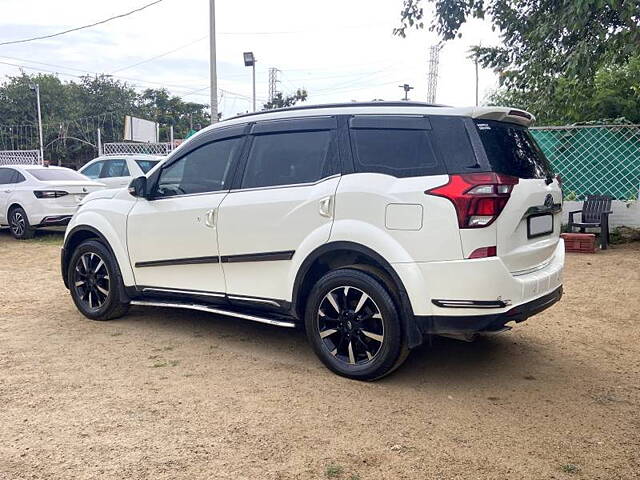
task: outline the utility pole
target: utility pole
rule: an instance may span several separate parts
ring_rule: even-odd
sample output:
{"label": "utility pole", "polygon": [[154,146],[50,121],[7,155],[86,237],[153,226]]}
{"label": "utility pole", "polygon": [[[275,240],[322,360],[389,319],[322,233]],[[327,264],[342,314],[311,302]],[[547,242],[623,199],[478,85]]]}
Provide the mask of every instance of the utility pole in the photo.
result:
{"label": "utility pole", "polygon": [[404,85],[399,85],[400,88],[403,88],[405,96],[404,97],[404,101],[408,101],[408,94],[410,90],[414,89],[414,87],[412,87],[408,84],[402,84]]}
{"label": "utility pole", "polygon": [[269,70],[269,93],[268,98],[270,103],[273,101],[277,93],[277,83],[279,82],[278,78],[278,74],[280,70],[272,66]]}
{"label": "utility pole", "polygon": [[37,105],[37,111],[39,131],[40,156],[40,162],[42,163],[44,162],[43,132],[41,112],[40,92],[39,88],[39,84],[30,84],[30,89],[35,91],[36,95]]}
{"label": "utility pole", "polygon": [[210,0],[210,81],[211,121],[212,125],[218,121],[218,111],[217,88],[216,52],[215,14],[215,0]]}
{"label": "utility pole", "polygon": [[477,107],[479,104],[479,74],[478,59],[477,54],[474,58],[475,68],[475,106]]}

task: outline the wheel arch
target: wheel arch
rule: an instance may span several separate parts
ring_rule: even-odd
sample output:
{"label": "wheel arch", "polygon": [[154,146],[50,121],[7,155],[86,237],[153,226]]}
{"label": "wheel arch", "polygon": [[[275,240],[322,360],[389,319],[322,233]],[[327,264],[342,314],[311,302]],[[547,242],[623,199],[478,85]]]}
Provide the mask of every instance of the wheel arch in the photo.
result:
{"label": "wheel arch", "polygon": [[121,294],[123,299],[130,299],[122,281],[122,271],[115,253],[110,243],[104,234],[94,227],[89,225],[79,225],[74,227],[66,234],[61,254],[61,271],[65,287],[69,289],[68,280],[68,272],[69,262],[76,248],[82,243],[87,240],[95,239],[104,245],[115,260],[117,270],[120,278],[118,283],[121,289]]}
{"label": "wheel arch", "polygon": [[371,274],[383,282],[395,302],[400,314],[404,334],[409,348],[413,348],[421,344],[423,338],[416,324],[412,307],[402,280],[392,266],[380,255],[370,248],[358,243],[345,241],[336,241],[322,245],[311,252],[301,264],[296,275],[293,287],[291,313],[298,318],[304,318],[304,309],[307,298],[313,286],[322,275],[331,270],[338,268],[351,268]]}

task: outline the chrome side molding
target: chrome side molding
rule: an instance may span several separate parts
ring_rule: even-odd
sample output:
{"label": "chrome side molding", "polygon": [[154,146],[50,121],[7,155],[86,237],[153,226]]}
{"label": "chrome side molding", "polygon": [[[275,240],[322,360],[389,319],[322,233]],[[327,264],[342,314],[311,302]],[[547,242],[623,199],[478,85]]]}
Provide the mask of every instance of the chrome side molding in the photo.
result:
{"label": "chrome side molding", "polygon": [[288,328],[295,328],[295,323],[282,320],[277,320],[251,314],[247,314],[205,305],[189,303],[166,302],[158,301],[132,300],[131,305],[149,306],[186,309],[196,310],[221,315],[234,317],[265,324]]}

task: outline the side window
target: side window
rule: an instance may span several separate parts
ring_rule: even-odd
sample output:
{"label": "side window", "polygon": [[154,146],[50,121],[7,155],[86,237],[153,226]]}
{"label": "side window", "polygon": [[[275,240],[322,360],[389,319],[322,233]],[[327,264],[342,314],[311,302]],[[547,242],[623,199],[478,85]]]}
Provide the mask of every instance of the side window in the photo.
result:
{"label": "side window", "polygon": [[24,176],[19,172],[16,170],[15,169],[14,174],[12,179],[12,183],[16,183],[15,184],[23,182],[26,180]]}
{"label": "side window", "polygon": [[79,173],[81,173],[91,179],[95,179],[99,178],[101,170],[105,162],[104,161],[100,161],[95,163],[84,169]]}
{"label": "side window", "polygon": [[337,152],[335,130],[319,130],[317,131],[273,133],[254,136],[243,176],[241,188],[250,188],[308,183],[317,181],[340,171]]}
{"label": "side window", "polygon": [[126,160],[122,159],[106,160],[104,166],[100,175],[100,178],[107,178],[129,176],[129,172],[128,168],[126,164]]}
{"label": "side window", "polygon": [[365,128],[367,129],[351,129],[351,135],[356,165],[356,171],[386,174],[397,177],[423,176],[444,173],[444,169],[439,163],[433,150],[427,130]]}
{"label": "side window", "polygon": [[229,175],[232,162],[242,144],[243,137],[237,137],[218,141],[204,145],[190,152],[161,171],[155,193],[155,197],[164,197],[178,195],[222,191],[228,189]]}
{"label": "side window", "polygon": [[13,181],[14,171],[13,169],[5,168],[0,168],[0,183],[1,185],[14,183]]}

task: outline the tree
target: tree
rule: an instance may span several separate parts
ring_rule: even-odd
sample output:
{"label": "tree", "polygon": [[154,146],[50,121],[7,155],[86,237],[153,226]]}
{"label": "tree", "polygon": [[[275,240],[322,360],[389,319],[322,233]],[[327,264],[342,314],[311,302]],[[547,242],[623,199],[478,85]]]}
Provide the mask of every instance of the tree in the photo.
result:
{"label": "tree", "polygon": [[535,90],[541,93],[552,94],[556,78],[560,76],[583,83],[593,81],[597,71],[605,66],[624,65],[640,46],[640,0],[405,0],[401,15],[401,26],[393,32],[404,37],[410,28],[424,29],[424,11],[422,5],[426,2],[433,5],[434,13],[433,20],[428,28],[445,41],[461,36],[460,28],[468,19],[490,19],[493,28],[499,31],[502,42],[501,47],[475,47],[474,51],[483,67],[498,69],[501,73],[501,82],[506,88]]}
{"label": "tree", "polygon": [[277,92],[272,100],[268,102],[263,105],[263,110],[269,110],[278,108],[282,108],[292,106],[299,102],[302,102],[306,100],[308,96],[306,89],[302,88],[297,90],[293,95],[289,95],[285,97],[282,92]]}
{"label": "tree", "polygon": [[541,125],[558,124],[568,124],[589,121],[598,121],[606,123],[640,123],[640,55],[635,55],[625,65],[603,66],[595,74],[592,81],[586,82],[561,76],[553,80],[554,96],[546,96],[530,89],[500,89],[489,98],[489,103],[495,105],[506,105],[520,107],[536,113],[537,123]]}
{"label": "tree", "polygon": [[73,166],[80,166],[96,155],[96,130],[100,127],[104,142],[121,140],[124,128],[124,115],[132,115],[159,122],[161,138],[168,139],[169,125],[173,125],[176,138],[185,137],[191,128],[210,123],[207,105],[183,101],[180,97],[172,96],[164,89],[148,89],[140,93],[128,84],[104,75],[81,77],[78,81],[63,82],[55,75],[46,74],[30,75],[23,73],[10,78],[0,86],[0,149],[37,149],[37,136],[36,97],[29,87],[33,83],[39,84],[41,94],[45,156],[53,162]]}

